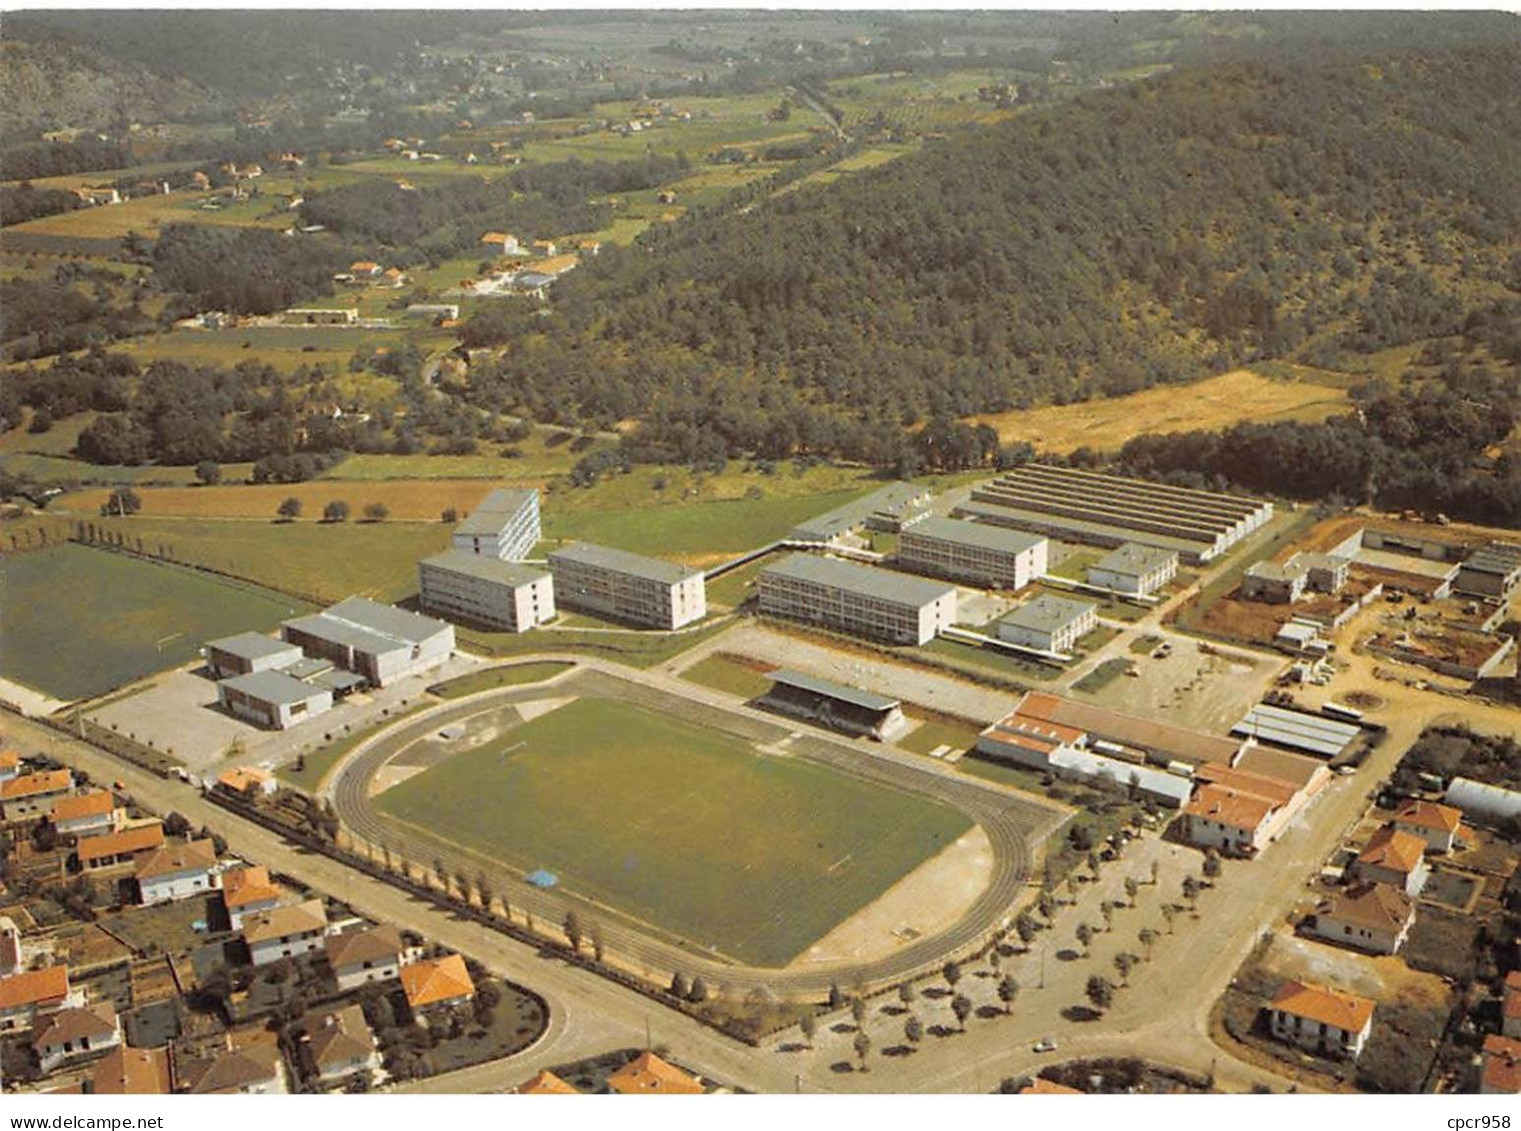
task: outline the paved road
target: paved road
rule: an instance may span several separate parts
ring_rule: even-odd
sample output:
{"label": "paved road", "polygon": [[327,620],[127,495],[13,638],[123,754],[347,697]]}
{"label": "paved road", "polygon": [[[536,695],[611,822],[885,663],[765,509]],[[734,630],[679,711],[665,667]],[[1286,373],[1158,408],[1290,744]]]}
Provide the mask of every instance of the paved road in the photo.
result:
{"label": "paved road", "polygon": [[[328,789],[346,827],[356,836],[425,864],[440,856],[449,870],[473,875],[484,869],[517,912],[531,911],[540,924],[559,924],[572,907],[601,926],[609,957],[653,980],[665,983],[677,969],[690,978],[696,974],[738,996],[762,985],[778,995],[824,995],[833,981],[868,987],[895,982],[972,948],[1002,925],[1023,897],[1032,861],[1029,845],[1040,842],[1067,814],[932,763],[865,742],[852,743],[746,708],[732,697],[654,673],[642,673],[636,683],[614,665],[583,659],[576,670],[555,676],[546,686],[489,692],[436,709],[361,748],[329,777]],[[561,891],[548,892],[525,885],[520,874],[434,834],[379,815],[368,800],[371,778],[386,763],[445,725],[548,694],[610,696],[638,701],[734,733],[761,746],[785,746],[787,755],[803,757],[849,774],[930,795],[965,812],[986,831],[995,858],[989,884],[967,912],[940,933],[910,942],[875,962],[794,969],[749,969],[693,944]]]}

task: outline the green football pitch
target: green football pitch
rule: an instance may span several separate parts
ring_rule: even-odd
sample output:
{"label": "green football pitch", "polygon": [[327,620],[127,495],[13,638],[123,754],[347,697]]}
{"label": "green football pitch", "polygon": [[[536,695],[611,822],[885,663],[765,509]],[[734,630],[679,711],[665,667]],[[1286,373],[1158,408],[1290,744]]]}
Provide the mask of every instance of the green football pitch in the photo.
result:
{"label": "green football pitch", "polygon": [[966,815],[933,800],[871,783],[802,759],[761,755],[742,739],[614,699],[581,699],[516,727],[486,746],[455,756],[379,795],[379,810],[521,870],[548,868],[566,888],[693,942],[754,966],[781,966],[972,827]]}
{"label": "green football pitch", "polygon": [[245,586],[231,585],[185,568],[144,561],[113,552],[70,544],[0,559],[0,675],[61,699],[91,698],[132,680],[192,660],[207,640],[247,630],[269,631],[282,619],[308,610],[291,598]]}

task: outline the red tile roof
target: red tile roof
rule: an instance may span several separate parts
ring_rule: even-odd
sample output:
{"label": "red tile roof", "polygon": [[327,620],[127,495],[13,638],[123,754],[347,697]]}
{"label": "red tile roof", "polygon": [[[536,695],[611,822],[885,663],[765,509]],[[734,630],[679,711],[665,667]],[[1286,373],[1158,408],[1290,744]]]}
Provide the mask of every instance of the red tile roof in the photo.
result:
{"label": "red tile roof", "polygon": [[1369,1021],[1375,1009],[1375,1003],[1370,999],[1310,982],[1292,980],[1283,984],[1271,1002],[1271,1008],[1337,1028],[1350,1033],[1359,1033]]}

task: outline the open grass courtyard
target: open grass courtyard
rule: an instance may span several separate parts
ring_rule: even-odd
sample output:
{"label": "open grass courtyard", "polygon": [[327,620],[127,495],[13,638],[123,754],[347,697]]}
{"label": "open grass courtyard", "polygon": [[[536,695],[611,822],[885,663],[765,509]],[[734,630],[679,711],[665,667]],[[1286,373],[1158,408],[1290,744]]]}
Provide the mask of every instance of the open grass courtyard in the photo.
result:
{"label": "open grass courtyard", "polygon": [[565,888],[735,959],[762,966],[781,966],[971,827],[968,817],[938,802],[870,783],[800,759],[761,755],[741,739],[616,700],[580,699],[510,730],[494,742],[454,757],[376,797],[380,811],[525,871],[544,866],[557,874]]}
{"label": "open grass courtyard", "polygon": [[118,553],[71,544],[0,558],[0,590],[4,603],[4,628],[0,635],[0,675],[62,699],[91,698],[122,684],[193,659],[206,640],[247,630],[269,630],[284,618],[308,608],[287,597],[249,587],[228,584],[184,568],[148,562]]}

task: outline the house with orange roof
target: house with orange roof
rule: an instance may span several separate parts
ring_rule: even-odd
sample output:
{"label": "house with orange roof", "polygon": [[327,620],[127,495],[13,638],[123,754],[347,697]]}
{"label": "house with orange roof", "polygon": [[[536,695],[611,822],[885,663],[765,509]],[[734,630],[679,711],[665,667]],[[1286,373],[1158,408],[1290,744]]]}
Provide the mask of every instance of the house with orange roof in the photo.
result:
{"label": "house with orange roof", "polygon": [[480,240],[481,244],[490,246],[501,255],[517,255],[522,253],[522,249],[518,239],[513,233],[493,232],[484,233]]}
{"label": "house with orange roof", "polygon": [[397,288],[404,286],[407,280],[406,274],[400,269],[396,267],[390,267],[383,272],[383,276],[392,287]]}
{"label": "house with orange roof", "polygon": [[54,803],[73,792],[74,782],[69,769],[47,771],[36,771],[18,775],[0,785],[0,818],[7,822],[33,819],[50,815]]}
{"label": "house with orange roof", "polygon": [[225,911],[232,929],[242,930],[244,916],[270,910],[280,905],[281,891],[272,882],[266,866],[246,866],[223,872],[221,893]]}
{"label": "house with orange roof", "polygon": [[513,1090],[515,1094],[526,1095],[580,1095],[579,1091],[560,1077],[547,1070],[542,1070],[533,1077]]}
{"label": "house with orange roof", "polygon": [[547,259],[556,257],[558,253],[558,246],[554,241],[542,238],[533,240],[531,246],[534,253]]}
{"label": "house with orange roof", "polygon": [[139,853],[159,848],[166,844],[161,823],[157,821],[87,838],[80,841],[76,849],[76,855],[83,871],[98,871],[133,863]]}
{"label": "house with orange roof", "polygon": [[1376,832],[1350,867],[1352,878],[1390,884],[1412,897],[1420,892],[1429,874],[1429,867],[1425,860],[1426,843],[1422,838],[1387,825]]}
{"label": "house with orange roof", "polygon": [[1462,826],[1462,811],[1453,807],[1419,799],[1409,799],[1398,808],[1392,823],[1397,830],[1423,838],[1429,852],[1447,853],[1453,851]]}
{"label": "house with orange roof", "polygon": [[1521,971],[1512,971],[1507,975],[1504,987],[1502,1005],[1502,1033],[1508,1037],[1521,1039]]}
{"label": "house with orange roof", "polygon": [[601,242],[596,240],[589,239],[578,242],[578,251],[584,257],[595,256],[599,254],[602,246]]}
{"label": "house with orange roof", "polygon": [[1359,881],[1337,892],[1319,904],[1305,931],[1312,937],[1376,954],[1392,955],[1396,953],[1407,937],[1415,918],[1415,902],[1402,891],[1387,884]]}
{"label": "house with orange roof", "polygon": [[239,766],[225,771],[218,776],[216,781],[217,787],[247,800],[253,800],[258,797],[271,795],[276,791],[278,784],[273,774],[259,767]]}
{"label": "house with orange roof", "polygon": [[1501,1035],[1491,1034],[1485,1038],[1482,1051],[1480,1094],[1489,1095],[1521,1094],[1521,1041]]}
{"label": "house with orange roof", "polygon": [[610,1092],[625,1095],[689,1095],[702,1094],[704,1090],[701,1080],[672,1065],[647,1049],[608,1077],[607,1086]]}
{"label": "house with orange roof", "polygon": [[104,790],[95,790],[61,799],[54,803],[51,820],[59,833],[81,837],[95,836],[116,831],[120,826],[125,812],[117,806],[114,794]]}
{"label": "house with orange roof", "polygon": [[1223,785],[1204,783],[1197,787],[1183,810],[1183,835],[1188,842],[1202,848],[1215,848],[1227,855],[1250,857],[1265,848],[1280,823],[1277,819],[1283,807],[1270,799]]}
{"label": "house with orange roof", "polygon": [[168,902],[210,892],[217,887],[217,855],[212,839],[206,838],[192,841],[174,841],[142,853],[136,859],[134,874],[139,890],[139,902],[146,905]]}
{"label": "house with orange roof", "polygon": [[1030,1084],[1020,1090],[1019,1095],[1082,1095],[1081,1091],[1037,1076]]}
{"label": "house with orange roof", "polygon": [[64,1064],[80,1060],[120,1045],[122,1041],[121,1024],[111,1002],[102,1002],[93,1006],[62,1008],[40,1020],[35,1027],[32,1042],[43,1072],[47,1073]]}
{"label": "house with orange roof", "polygon": [[401,968],[400,977],[407,1003],[416,1019],[423,1020],[430,1014],[466,1004],[473,999],[475,989],[462,957],[456,953],[441,958],[421,961]]}
{"label": "house with orange roof", "polygon": [[95,1066],[91,1075],[88,1092],[98,1095],[168,1095],[174,1089],[168,1048],[144,1049],[118,1044]]}
{"label": "house with orange roof", "polygon": [[0,1032],[14,1032],[33,1028],[39,1018],[58,1010],[83,1005],[83,992],[71,989],[67,965],[55,965],[39,970],[22,972],[0,979]]}
{"label": "house with orange roof", "polygon": [[380,275],[382,271],[382,265],[372,261],[357,261],[351,264],[350,273],[357,278],[366,278]]}
{"label": "house with orange roof", "polygon": [[1361,1052],[1370,1032],[1375,1003],[1367,998],[1307,981],[1291,980],[1282,985],[1268,1006],[1270,1029],[1275,1038],[1319,1055],[1355,1059]]}

